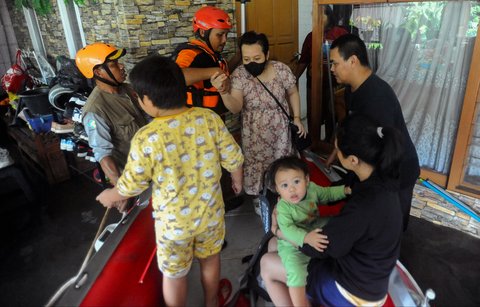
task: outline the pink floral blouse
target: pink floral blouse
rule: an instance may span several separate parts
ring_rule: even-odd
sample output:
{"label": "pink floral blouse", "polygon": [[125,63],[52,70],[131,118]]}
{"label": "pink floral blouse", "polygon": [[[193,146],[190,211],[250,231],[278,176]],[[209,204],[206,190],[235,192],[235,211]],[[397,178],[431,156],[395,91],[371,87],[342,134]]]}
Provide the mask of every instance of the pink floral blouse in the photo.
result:
{"label": "pink floral blouse", "polygon": [[[256,79],[241,65],[231,74],[231,81],[232,87],[243,92],[243,106],[241,114],[242,122],[242,148],[245,156],[244,167],[244,188],[246,193],[252,195],[258,195],[262,187],[262,177],[269,164],[281,157],[294,154],[294,150],[292,146],[288,123],[288,119],[272,97]],[[286,111],[290,114],[287,90],[296,86],[296,78],[288,66],[281,62],[271,61],[274,67],[275,73],[274,79],[264,83],[280,102]]]}

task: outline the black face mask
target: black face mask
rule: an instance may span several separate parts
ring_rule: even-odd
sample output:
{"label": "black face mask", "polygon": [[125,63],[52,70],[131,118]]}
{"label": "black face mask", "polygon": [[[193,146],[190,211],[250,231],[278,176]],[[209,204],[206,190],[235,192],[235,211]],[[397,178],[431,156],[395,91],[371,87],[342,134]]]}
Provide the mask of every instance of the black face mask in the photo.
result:
{"label": "black face mask", "polygon": [[265,61],[261,63],[253,62],[251,62],[247,64],[244,64],[245,69],[252,75],[255,77],[256,77],[262,73],[264,71],[265,67],[267,61]]}

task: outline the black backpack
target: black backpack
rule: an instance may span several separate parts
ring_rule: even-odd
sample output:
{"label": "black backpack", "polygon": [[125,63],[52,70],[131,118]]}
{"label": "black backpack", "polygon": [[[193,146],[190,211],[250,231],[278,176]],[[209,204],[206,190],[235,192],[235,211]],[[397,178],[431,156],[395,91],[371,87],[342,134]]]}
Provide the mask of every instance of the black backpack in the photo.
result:
{"label": "black backpack", "polygon": [[69,58],[65,56],[58,56],[56,60],[56,64],[58,72],[56,77],[51,81],[50,85],[51,87],[56,84],[60,84],[60,86],[74,90],[74,91],[85,92],[89,94],[93,88],[92,82],[87,79],[79,70],[76,65],[74,60]]}

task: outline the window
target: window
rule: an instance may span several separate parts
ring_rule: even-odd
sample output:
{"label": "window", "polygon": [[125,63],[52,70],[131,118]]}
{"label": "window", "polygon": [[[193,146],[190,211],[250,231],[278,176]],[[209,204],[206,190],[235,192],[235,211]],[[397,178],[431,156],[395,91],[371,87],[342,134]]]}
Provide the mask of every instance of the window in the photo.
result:
{"label": "window", "polygon": [[61,18],[66,38],[66,40],[69,52],[70,58],[74,58],[77,51],[87,44],[86,42],[83,30],[79,11],[78,6],[71,1],[67,3],[63,0],[57,0],[58,5]]}

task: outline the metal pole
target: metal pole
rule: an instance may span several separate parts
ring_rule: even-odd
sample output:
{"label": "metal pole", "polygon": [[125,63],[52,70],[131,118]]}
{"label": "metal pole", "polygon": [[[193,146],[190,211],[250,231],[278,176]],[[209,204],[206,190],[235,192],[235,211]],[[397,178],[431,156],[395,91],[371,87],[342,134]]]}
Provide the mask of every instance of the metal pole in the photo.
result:
{"label": "metal pole", "polygon": [[246,30],[246,29],[245,20],[246,22],[245,13],[245,4],[242,0],[241,7],[241,34],[244,34]]}
{"label": "metal pole", "polygon": [[[326,40],[324,44],[326,50],[327,66],[327,74],[328,76],[330,97],[329,102],[331,111],[332,121],[332,138],[335,133],[336,125],[335,118],[335,114],[334,95],[333,88],[332,77],[330,69],[330,54],[329,56],[330,46],[328,40]],[[322,68],[323,70],[323,66],[322,64]],[[323,100],[322,103],[324,103]]]}
{"label": "metal pole", "polygon": [[244,34],[246,31],[246,0],[242,0],[241,3],[241,34]]}

